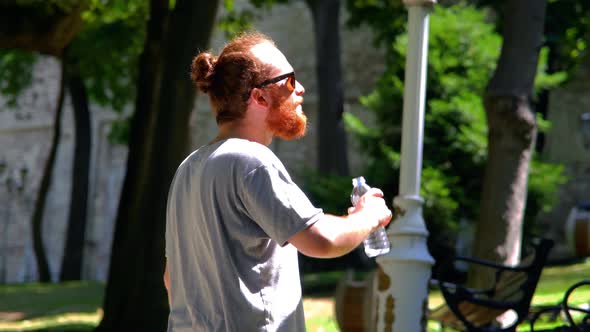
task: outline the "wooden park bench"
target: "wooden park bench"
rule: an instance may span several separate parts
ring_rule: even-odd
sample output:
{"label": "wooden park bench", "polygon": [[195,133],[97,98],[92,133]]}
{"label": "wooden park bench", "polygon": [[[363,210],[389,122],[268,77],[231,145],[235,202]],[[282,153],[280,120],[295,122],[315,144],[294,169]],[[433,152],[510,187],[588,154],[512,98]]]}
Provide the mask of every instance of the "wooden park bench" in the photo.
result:
{"label": "wooden park bench", "polygon": [[[428,319],[439,322],[443,327],[450,327],[457,330],[473,332],[502,332],[515,331],[517,326],[528,317],[530,303],[549,252],[553,245],[553,241],[546,239],[540,239],[533,242],[534,252],[526,257],[518,266],[506,266],[483,260],[463,257],[454,257],[452,261],[460,261],[493,269],[495,273],[494,284],[487,289],[472,289],[459,284],[441,281],[435,282],[440,288],[446,303],[429,312]],[[497,321],[500,316],[507,314],[513,316],[511,321],[501,326]]]}

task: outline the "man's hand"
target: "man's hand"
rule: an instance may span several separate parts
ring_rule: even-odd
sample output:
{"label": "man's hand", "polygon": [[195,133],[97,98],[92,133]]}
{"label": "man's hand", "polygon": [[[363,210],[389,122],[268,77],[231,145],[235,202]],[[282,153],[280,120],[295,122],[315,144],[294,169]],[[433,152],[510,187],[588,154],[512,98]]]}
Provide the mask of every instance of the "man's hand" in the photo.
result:
{"label": "man's hand", "polygon": [[384,194],[379,188],[370,188],[364,195],[360,197],[356,205],[356,206],[348,208],[348,214],[353,215],[357,214],[364,219],[379,222],[373,227],[375,228],[382,226],[384,227],[388,225],[392,218],[392,212],[387,206],[383,198]]}

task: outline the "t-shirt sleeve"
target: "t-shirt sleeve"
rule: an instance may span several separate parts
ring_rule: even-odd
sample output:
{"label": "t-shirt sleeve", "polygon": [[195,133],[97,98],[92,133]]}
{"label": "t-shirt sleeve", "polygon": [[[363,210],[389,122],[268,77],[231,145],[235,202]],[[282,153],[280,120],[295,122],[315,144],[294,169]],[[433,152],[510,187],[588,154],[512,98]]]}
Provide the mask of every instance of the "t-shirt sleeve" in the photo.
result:
{"label": "t-shirt sleeve", "polygon": [[321,209],[316,208],[302,191],[291,179],[288,174],[272,166],[259,166],[245,177],[242,190],[242,198],[244,206],[251,219],[259,225],[269,237],[281,245],[285,245],[289,238],[318,221],[323,213]]}

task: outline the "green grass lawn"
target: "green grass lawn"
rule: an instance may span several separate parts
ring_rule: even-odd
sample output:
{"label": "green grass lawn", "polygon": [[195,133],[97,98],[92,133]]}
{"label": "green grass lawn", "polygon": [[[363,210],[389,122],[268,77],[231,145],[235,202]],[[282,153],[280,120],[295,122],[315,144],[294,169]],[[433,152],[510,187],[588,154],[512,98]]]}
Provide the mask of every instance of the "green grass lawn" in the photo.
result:
{"label": "green grass lawn", "polygon": [[40,330],[49,331],[89,331],[97,325],[102,314],[101,308],[104,285],[97,282],[84,281],[80,282],[71,282],[56,284],[24,284],[4,285],[0,286],[0,331],[36,331]]}
{"label": "green grass lawn", "polygon": [[[20,284],[0,286],[0,331],[67,331],[74,332],[91,331],[98,323],[102,315],[101,308],[104,284],[96,282],[85,281],[56,284]],[[311,274],[304,276],[303,283],[307,331],[316,332],[335,332],[339,331],[334,315],[334,305],[332,296],[336,283],[345,275],[339,271],[320,274]],[[590,277],[590,261],[564,266],[547,267],[543,273],[533,300],[533,305],[550,305],[558,303],[563,298],[564,292],[569,286],[580,280]],[[584,287],[574,294],[573,303],[590,303],[590,287]],[[431,291],[429,295],[429,302],[432,307],[443,302],[439,292]],[[428,331],[438,331],[437,325],[431,322]],[[527,331],[528,327],[524,326],[518,331]]]}

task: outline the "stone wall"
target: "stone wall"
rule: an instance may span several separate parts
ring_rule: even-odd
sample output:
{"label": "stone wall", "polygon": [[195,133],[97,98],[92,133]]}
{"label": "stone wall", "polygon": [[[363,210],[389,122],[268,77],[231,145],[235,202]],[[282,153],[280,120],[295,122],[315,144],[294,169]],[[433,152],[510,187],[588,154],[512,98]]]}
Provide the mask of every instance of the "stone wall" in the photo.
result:
{"label": "stone wall", "polygon": [[[33,85],[19,98],[17,107],[9,107],[4,100],[0,99],[0,170],[0,244],[0,283],[31,281],[37,280],[37,270],[32,248],[31,231],[32,214],[44,168],[48,158],[54,133],[56,101],[60,77],[58,60],[50,57],[42,57],[35,63]],[[126,148],[109,143],[107,138],[109,126],[119,115],[92,105],[91,112],[93,131],[93,143],[88,214],[88,224],[84,265],[84,276],[91,279],[105,280],[108,265],[114,217],[126,160]],[[44,245],[47,255],[52,279],[57,280],[61,265],[70,200],[72,161],[74,144],[73,117],[70,99],[66,96],[61,121],[62,129],[42,223]]]}
{"label": "stone wall", "polygon": [[[37,274],[31,239],[31,217],[43,168],[47,160],[54,127],[55,105],[59,82],[59,65],[57,59],[42,57],[35,66],[34,83],[19,100],[19,105],[15,110],[8,107],[0,96],[0,201],[0,283],[36,281]],[[93,138],[88,215],[83,274],[85,279],[106,280],[116,211],[125,171],[127,149],[123,146],[111,144],[107,139],[111,124],[121,116],[91,104]],[[314,167],[316,163],[316,144],[317,94],[313,28],[310,13],[303,2],[296,2],[290,5],[280,5],[261,13],[254,25],[257,29],[273,38],[290,61],[306,90],[304,108],[310,120],[309,134],[304,138],[291,143],[275,139],[271,147],[285,163],[295,179],[301,180],[300,173],[304,166]],[[43,221],[43,238],[49,261],[52,279],[56,281],[59,274],[64,243],[71,186],[71,172],[74,142],[71,104],[66,97],[58,153]],[[345,109],[367,119],[357,101],[358,97],[369,92],[384,66],[381,53],[366,45],[372,38],[367,30],[342,30],[342,54],[345,101]],[[216,127],[207,98],[201,95],[197,100],[191,122],[192,144],[195,148],[211,140],[216,135]],[[349,146],[351,169],[357,173],[363,161],[354,149],[354,142]],[[223,32],[216,30],[214,34],[211,49],[218,53],[224,42]]]}
{"label": "stone wall", "polygon": [[0,282],[8,282],[35,279],[36,271],[31,243],[31,216],[41,178],[42,168],[45,163],[50,145],[55,104],[58,87],[55,83],[59,78],[59,73],[53,70],[57,62],[51,58],[35,66],[35,85],[23,94],[19,100],[19,107],[15,109],[7,106],[4,100],[0,100],[3,110],[0,114],[0,202]]}

